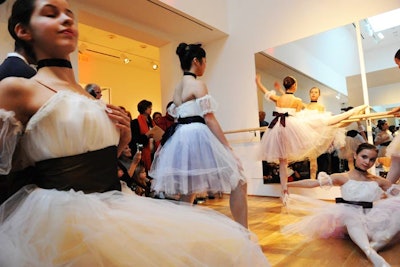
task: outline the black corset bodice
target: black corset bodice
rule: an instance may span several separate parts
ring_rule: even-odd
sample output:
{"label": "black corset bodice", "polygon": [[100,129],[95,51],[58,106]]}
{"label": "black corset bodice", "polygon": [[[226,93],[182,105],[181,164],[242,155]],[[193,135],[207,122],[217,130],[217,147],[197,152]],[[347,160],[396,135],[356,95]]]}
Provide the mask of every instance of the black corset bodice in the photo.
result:
{"label": "black corset bodice", "polygon": [[72,189],[76,191],[83,191],[84,193],[103,192],[114,190],[121,190],[121,186],[117,174],[117,146],[111,146],[106,148],[77,155],[51,159],[41,161],[36,163],[36,172],[34,183],[38,186],[45,189],[54,189],[66,191]]}

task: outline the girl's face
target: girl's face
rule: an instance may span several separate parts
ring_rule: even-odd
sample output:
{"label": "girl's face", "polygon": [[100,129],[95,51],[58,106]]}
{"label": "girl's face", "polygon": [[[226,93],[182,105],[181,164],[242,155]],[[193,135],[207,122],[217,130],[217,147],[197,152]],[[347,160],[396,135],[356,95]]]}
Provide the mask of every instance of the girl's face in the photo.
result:
{"label": "girl's face", "polygon": [[74,14],[69,8],[67,1],[63,0],[36,0],[35,4],[35,8],[32,14],[29,27],[28,28],[30,41],[33,46],[38,59],[47,58],[66,58],[69,54],[75,50],[78,38],[78,33],[74,19]]}
{"label": "girl's face", "polygon": [[199,77],[203,75],[205,71],[207,63],[205,56],[203,59],[202,57],[202,62],[201,62],[196,58],[194,58],[192,64],[192,68],[194,65],[195,69],[194,73]]}
{"label": "girl's face", "polygon": [[374,165],[377,158],[377,153],[375,150],[371,149],[365,149],[356,154],[355,157],[355,162],[354,160],[356,167],[357,167],[362,170],[366,171],[372,167]]}
{"label": "girl's face", "polygon": [[311,89],[309,94],[310,96],[310,100],[313,101],[317,101],[320,95],[319,90],[316,88],[312,88],[314,89]]}
{"label": "girl's face", "polygon": [[147,176],[145,168],[142,168],[139,174],[139,180],[143,182],[145,182]]}

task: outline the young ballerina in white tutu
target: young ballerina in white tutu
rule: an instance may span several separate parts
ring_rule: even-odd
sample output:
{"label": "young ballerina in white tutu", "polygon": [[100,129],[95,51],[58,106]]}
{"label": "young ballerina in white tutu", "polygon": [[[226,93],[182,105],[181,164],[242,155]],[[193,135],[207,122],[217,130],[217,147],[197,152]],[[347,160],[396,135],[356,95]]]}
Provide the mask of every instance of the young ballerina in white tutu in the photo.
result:
{"label": "young ballerina in white tutu", "polygon": [[277,96],[274,91],[268,91],[261,82],[261,77],[257,74],[256,79],[257,87],[264,93],[267,100],[273,101],[276,105],[276,111],[272,114],[275,116],[274,120],[270,123],[269,128],[263,135],[259,152],[259,159],[269,162],[274,162],[279,163],[280,182],[282,189],[282,201],[285,206],[287,195],[287,183],[288,175],[287,168],[289,162],[300,161],[310,158],[316,158],[327,150],[334,140],[338,129],[335,125],[348,118],[352,115],[363,111],[366,107],[365,105],[357,107],[353,110],[337,115],[332,116],[317,112],[302,112],[305,105],[300,98],[295,97],[294,94],[297,90],[297,82],[293,77],[289,76],[284,79],[283,83],[285,90],[285,95]]}
{"label": "young ballerina in white tutu", "polygon": [[207,85],[196,77],[202,76],[206,68],[206,53],[200,44],[191,44],[181,43],[177,48],[176,52],[180,60],[183,77],[174,92],[173,101],[168,113],[177,118],[178,122],[175,126],[173,134],[156,153],[149,175],[154,178],[153,183],[154,190],[164,192],[168,194],[181,194],[181,200],[192,204],[196,194],[208,192],[230,192],[230,207],[233,218],[247,228],[247,186],[241,162],[234,154],[214,114],[217,107],[215,100],[208,92]]}
{"label": "young ballerina in white tutu", "polygon": [[[32,49],[38,60],[38,74],[31,79],[9,78],[0,81],[0,173],[7,173],[12,167],[34,165],[38,174],[34,185],[23,187],[0,206],[0,266],[27,266],[38,267],[71,266],[225,266],[269,266],[255,236],[240,224],[217,212],[208,209],[137,196],[131,192],[125,194],[117,175],[117,157],[131,140],[130,119],[122,109],[113,105],[107,105],[88,94],[76,81],[68,55],[77,48],[78,34],[74,14],[65,0],[16,0],[9,22],[10,32],[16,41],[21,43],[28,49]],[[17,142],[19,150],[14,153]]]}
{"label": "young ballerina in white tutu", "polygon": [[375,176],[367,171],[375,164],[379,150],[374,145],[367,143],[363,143],[358,147],[354,157],[354,169],[344,173],[336,173],[329,176],[325,173],[320,173],[317,180],[310,179],[287,183],[289,187],[300,187],[304,188],[341,186],[341,198],[336,199],[337,204],[310,198],[294,194],[290,194],[288,201],[291,212],[299,211],[310,214],[298,222],[287,226],[282,231],[286,233],[300,233],[312,238],[342,237],[347,233],[352,240],[365,254],[375,267],[390,266],[377,252],[388,244],[400,230],[398,222],[400,218],[400,187],[381,177]]}

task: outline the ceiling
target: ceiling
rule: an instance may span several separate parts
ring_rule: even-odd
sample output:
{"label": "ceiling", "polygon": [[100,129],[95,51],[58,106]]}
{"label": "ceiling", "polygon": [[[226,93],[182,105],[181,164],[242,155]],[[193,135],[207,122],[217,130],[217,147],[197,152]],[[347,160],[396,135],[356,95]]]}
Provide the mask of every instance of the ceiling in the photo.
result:
{"label": "ceiling", "polygon": [[122,53],[125,53],[138,56],[144,59],[158,60],[159,56],[158,48],[163,46],[172,41],[179,40],[189,43],[195,43],[201,41],[204,43],[226,36],[226,34],[167,5],[155,0],[119,0],[117,5],[112,1],[85,0],[84,3],[78,3],[84,7],[79,14],[79,23],[80,43],[84,42],[88,49],[118,56]]}

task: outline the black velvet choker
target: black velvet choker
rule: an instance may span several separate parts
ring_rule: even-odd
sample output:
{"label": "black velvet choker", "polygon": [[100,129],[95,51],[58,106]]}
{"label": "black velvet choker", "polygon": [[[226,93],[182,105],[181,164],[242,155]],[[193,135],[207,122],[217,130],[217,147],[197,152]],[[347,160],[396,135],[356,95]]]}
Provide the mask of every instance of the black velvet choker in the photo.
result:
{"label": "black velvet choker", "polygon": [[310,100],[312,101],[309,102],[313,103],[317,103],[317,101]]}
{"label": "black velvet choker", "polygon": [[354,166],[355,170],[356,170],[363,173],[367,173],[367,170],[363,170],[358,167],[355,165]]}
{"label": "black velvet choker", "polygon": [[53,58],[49,58],[51,59],[47,59],[39,60],[37,63],[37,70],[44,67],[57,67],[72,68],[71,62],[69,60],[63,59]]}
{"label": "black velvet choker", "polygon": [[286,92],[286,94],[295,94],[292,92]]}
{"label": "black velvet choker", "polygon": [[188,75],[193,76],[196,80],[197,76],[197,75],[191,72],[185,71],[184,70],[184,75]]}

